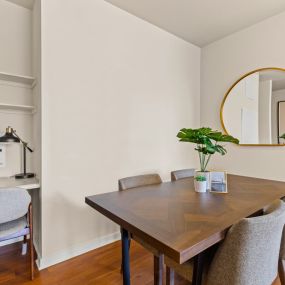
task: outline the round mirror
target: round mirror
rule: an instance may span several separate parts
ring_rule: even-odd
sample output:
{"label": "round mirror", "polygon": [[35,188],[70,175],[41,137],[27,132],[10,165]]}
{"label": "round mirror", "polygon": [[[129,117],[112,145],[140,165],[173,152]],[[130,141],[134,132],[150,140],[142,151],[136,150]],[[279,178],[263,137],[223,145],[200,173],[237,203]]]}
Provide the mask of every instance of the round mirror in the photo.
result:
{"label": "round mirror", "polygon": [[234,83],[225,96],[221,108],[221,122],[225,132],[239,139],[241,145],[285,145],[285,140],[282,136],[283,134],[285,138],[285,69],[279,68],[262,68],[248,73]]}

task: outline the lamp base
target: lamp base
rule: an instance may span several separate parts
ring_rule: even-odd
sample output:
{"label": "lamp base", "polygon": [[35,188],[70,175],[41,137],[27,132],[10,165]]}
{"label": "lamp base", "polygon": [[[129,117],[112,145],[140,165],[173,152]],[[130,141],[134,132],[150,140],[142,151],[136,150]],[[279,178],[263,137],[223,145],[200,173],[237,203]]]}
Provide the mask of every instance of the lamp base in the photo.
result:
{"label": "lamp base", "polygon": [[19,173],[21,174],[16,174],[15,177],[15,179],[20,179],[31,178],[35,177],[35,174],[33,173]]}

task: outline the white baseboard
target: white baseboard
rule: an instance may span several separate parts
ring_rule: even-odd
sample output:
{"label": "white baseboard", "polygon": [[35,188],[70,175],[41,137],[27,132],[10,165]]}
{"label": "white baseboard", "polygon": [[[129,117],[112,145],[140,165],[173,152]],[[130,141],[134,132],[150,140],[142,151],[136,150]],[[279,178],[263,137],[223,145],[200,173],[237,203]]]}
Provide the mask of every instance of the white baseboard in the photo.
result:
{"label": "white baseboard", "polygon": [[37,260],[36,262],[39,269],[40,270],[51,266],[56,264],[67,260],[85,253],[113,242],[119,240],[120,240],[121,236],[120,232],[114,232],[116,233],[111,234],[98,238],[95,239],[85,244],[78,246],[74,246],[66,250],[62,251],[59,252],[50,256],[43,257]]}

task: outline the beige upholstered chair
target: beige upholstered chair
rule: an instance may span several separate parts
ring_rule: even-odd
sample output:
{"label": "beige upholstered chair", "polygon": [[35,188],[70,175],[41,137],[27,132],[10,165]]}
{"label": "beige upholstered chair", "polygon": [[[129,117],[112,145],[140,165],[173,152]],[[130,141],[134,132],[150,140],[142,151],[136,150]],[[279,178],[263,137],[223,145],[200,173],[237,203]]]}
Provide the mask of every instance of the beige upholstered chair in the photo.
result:
{"label": "beige upholstered chair", "polygon": [[[218,249],[206,273],[203,284],[210,285],[271,285],[277,276],[278,260],[280,248],[281,237],[285,221],[285,204],[278,200],[265,210],[265,215],[251,218],[245,218],[230,228],[225,239],[221,244]],[[193,271],[192,260],[181,265],[174,262],[165,257],[165,263],[179,274],[191,281]]]}
{"label": "beige upholstered chair", "polygon": [[279,276],[281,283],[281,285],[285,285],[285,228],[284,226],[281,242],[280,254],[278,268]]}
{"label": "beige upholstered chair", "polygon": [[24,237],[23,252],[25,255],[26,251],[26,244],[27,236],[30,236],[29,242],[30,246],[30,272],[32,281],[34,277],[34,259],[33,236],[32,207],[31,198],[27,191],[23,189],[17,188],[4,188],[0,190],[0,242],[20,237]]}
{"label": "beige upholstered chair", "polygon": [[[280,252],[278,268],[279,276],[281,283],[281,285],[285,285],[285,228],[284,226],[281,242]],[[285,201],[285,198],[281,199],[284,201]]]}
{"label": "beige upholstered chair", "polygon": [[[118,181],[119,187],[119,191],[128,190],[126,189],[136,188],[139,192],[139,188],[145,186],[159,184],[163,182],[158,174],[148,174],[146,175],[142,175],[124,178],[123,178]],[[153,254],[154,258],[154,270],[157,271],[157,270],[162,268],[163,266],[163,255],[162,255],[154,248],[149,244],[143,241],[138,237],[134,235],[131,235],[129,242],[129,246],[131,242],[131,239],[133,239],[139,243]],[[164,272],[160,272],[161,275]]]}
{"label": "beige upholstered chair", "polygon": [[194,168],[192,169],[185,169],[173,171],[171,173],[171,181],[174,181],[186,178],[193,177],[195,174],[195,170]]}

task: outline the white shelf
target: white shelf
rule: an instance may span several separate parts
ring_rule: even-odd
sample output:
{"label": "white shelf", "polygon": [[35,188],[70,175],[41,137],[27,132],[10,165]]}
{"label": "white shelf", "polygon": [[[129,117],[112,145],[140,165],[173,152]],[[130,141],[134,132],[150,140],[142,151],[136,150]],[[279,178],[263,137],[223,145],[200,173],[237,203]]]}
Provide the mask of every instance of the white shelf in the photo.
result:
{"label": "white shelf", "polygon": [[22,105],[6,104],[0,103],[0,110],[21,111],[27,113],[31,113],[31,114],[33,113],[35,108],[33,107],[35,106]]}
{"label": "white shelf", "polygon": [[22,84],[30,87],[33,88],[35,84],[35,78],[33,77],[20,75],[16,74],[12,74],[3,72],[0,72],[0,80],[5,81]]}

